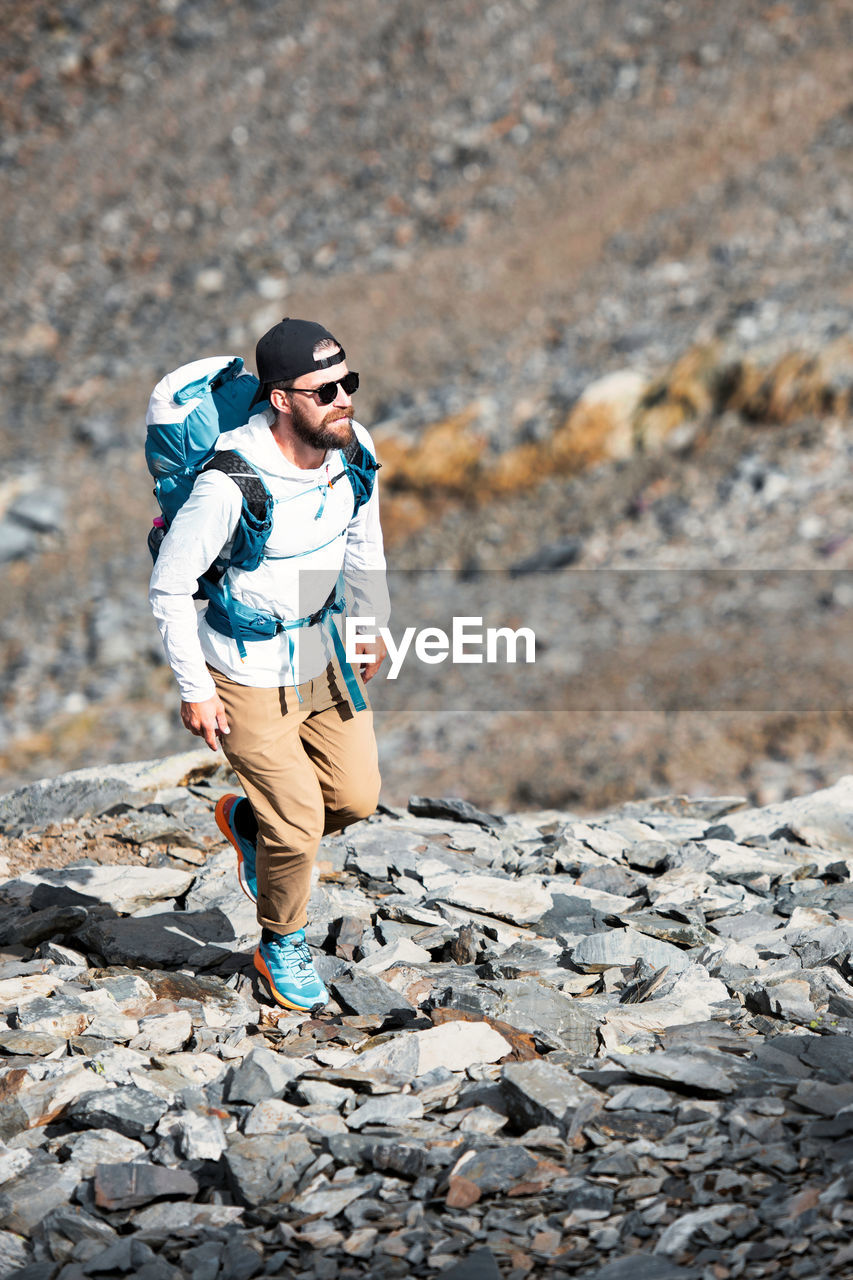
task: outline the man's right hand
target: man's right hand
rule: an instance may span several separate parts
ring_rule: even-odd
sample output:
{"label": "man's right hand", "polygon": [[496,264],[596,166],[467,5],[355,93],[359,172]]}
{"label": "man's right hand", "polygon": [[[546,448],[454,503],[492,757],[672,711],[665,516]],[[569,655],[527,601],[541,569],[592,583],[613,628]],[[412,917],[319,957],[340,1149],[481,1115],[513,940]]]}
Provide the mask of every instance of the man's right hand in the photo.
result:
{"label": "man's right hand", "polygon": [[230,731],[224,706],[218,695],[214,694],[211,698],[200,702],[181,702],[181,718],[184,725],[193,735],[203,737],[209,748],[214,751],[218,749],[218,736],[226,734]]}

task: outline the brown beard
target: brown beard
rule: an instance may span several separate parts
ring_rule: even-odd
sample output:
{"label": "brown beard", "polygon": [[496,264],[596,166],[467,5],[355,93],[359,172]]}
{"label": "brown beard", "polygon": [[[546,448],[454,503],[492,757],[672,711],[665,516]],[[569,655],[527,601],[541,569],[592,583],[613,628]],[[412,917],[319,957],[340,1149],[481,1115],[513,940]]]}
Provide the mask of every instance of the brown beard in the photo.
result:
{"label": "brown beard", "polygon": [[317,449],[327,450],[344,448],[352,441],[354,434],[351,423],[353,415],[352,410],[330,410],[318,425],[312,425],[306,412],[296,399],[291,399],[291,425],[295,435],[303,442]]}

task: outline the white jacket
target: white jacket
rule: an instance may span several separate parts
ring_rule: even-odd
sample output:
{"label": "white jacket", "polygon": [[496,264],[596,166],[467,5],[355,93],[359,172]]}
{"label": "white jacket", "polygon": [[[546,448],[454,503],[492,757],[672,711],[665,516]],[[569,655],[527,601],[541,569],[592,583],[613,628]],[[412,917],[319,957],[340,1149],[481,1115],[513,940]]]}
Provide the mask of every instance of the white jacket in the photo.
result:
{"label": "white jacket", "polygon": [[[343,470],[339,451],[332,450],[317,470],[303,470],[287,462],[270,431],[271,411],[255,414],[246,425],[222,435],[215,448],[236,450],[259,471],[274,500],[273,525],[262,562],[255,571],[227,570],[233,597],[247,606],[289,620],[309,615],[324,604],[342,569],[354,603],[353,616],[375,617],[377,626],[387,625],[390,611],[379,512],[378,486],[353,519],[351,486],[345,478],[329,484]],[[192,598],[198,579],[223,551],[227,558],[242,508],[242,494],[233,480],[216,470],[200,473],[188,499],[178,512],[160,548],[151,579],[149,598],[183,701],[198,703],[216,692],[207,664],[243,684],[264,688],[296,684],[320,675],[334,653],[325,624],[246,643],[246,661],[240,658],[235,640],[211,630]],[[369,433],[357,423],[352,424],[360,442],[375,454]],[[288,633],[294,641],[294,667],[290,666]]]}

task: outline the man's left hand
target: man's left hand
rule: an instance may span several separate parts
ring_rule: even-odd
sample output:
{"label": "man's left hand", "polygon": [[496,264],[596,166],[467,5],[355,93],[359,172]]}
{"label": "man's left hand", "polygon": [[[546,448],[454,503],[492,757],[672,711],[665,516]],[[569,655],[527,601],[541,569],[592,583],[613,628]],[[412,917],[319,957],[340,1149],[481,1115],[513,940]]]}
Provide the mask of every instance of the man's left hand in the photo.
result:
{"label": "man's left hand", "polygon": [[361,676],[365,683],[372,679],[387,656],[387,647],[381,636],[376,636],[371,643],[365,640],[357,641],[355,647],[356,653],[367,660],[358,664]]}

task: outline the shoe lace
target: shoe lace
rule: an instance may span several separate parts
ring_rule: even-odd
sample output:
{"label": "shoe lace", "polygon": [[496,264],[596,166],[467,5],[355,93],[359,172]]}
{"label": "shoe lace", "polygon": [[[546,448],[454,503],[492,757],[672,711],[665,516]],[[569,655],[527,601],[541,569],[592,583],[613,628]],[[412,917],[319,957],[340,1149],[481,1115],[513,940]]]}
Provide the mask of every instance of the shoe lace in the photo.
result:
{"label": "shoe lace", "polygon": [[278,960],[287,970],[292,980],[302,987],[318,981],[310,951],[305,940],[304,933],[289,937],[281,935],[267,945],[275,949]]}

